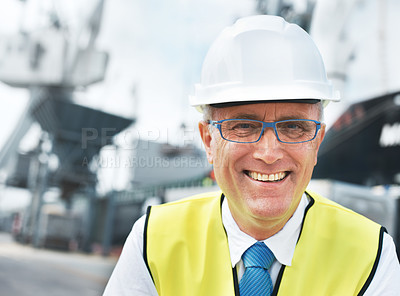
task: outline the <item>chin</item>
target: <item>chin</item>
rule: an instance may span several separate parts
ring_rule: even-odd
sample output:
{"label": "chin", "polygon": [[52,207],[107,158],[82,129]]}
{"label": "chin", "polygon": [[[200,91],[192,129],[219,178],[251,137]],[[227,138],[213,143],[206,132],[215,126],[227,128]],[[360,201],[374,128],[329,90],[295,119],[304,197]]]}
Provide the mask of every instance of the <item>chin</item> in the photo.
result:
{"label": "chin", "polygon": [[254,204],[249,205],[250,212],[255,216],[261,218],[275,218],[287,216],[288,215],[288,213],[291,217],[292,213],[289,214],[290,208],[290,204],[286,204],[280,200],[274,200],[272,201],[268,201],[258,202]]}

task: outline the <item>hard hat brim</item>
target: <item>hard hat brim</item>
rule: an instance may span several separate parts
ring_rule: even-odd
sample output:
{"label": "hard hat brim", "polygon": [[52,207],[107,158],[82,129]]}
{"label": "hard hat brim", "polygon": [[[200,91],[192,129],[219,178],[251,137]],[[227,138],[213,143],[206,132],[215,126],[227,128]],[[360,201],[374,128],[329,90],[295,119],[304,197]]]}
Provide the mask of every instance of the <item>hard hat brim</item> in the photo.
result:
{"label": "hard hat brim", "polygon": [[327,101],[340,101],[340,96],[333,88],[329,82],[325,84],[319,83],[314,83],[299,81],[300,82],[284,85],[278,85],[266,87],[250,86],[245,87],[242,85],[229,84],[210,87],[201,87],[200,85],[196,85],[194,96],[190,97],[190,102],[192,106],[207,105],[223,103],[235,103],[233,102],[243,103],[255,101],[276,101],[280,100],[285,101],[294,100],[298,101],[311,99]]}
{"label": "hard hat brim", "polygon": [[321,100],[317,99],[294,99],[290,100],[270,100],[250,101],[241,101],[231,102],[221,103],[211,104],[209,105],[215,108],[223,108],[235,106],[264,103],[296,103],[315,104],[321,102]]}

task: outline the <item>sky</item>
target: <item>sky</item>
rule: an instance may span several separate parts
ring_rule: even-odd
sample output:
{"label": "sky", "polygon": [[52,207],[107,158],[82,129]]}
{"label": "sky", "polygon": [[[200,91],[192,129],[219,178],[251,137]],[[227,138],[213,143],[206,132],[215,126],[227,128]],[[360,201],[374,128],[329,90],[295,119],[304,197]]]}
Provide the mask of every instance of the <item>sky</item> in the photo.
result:
{"label": "sky", "polygon": [[[199,80],[201,62],[210,44],[222,28],[233,22],[236,18],[255,13],[255,0],[235,0],[231,1],[213,0],[196,1],[194,0],[144,1],[118,0],[106,1],[104,9],[103,20],[97,42],[97,49],[110,53],[110,60],[104,81],[91,86],[84,91],[77,91],[75,98],[78,103],[125,117],[138,119],[135,126],[145,138],[146,134],[158,135],[160,141],[170,141],[180,145],[179,128],[183,122],[187,126],[194,126],[200,117],[199,113],[189,106],[188,99],[193,84]],[[42,16],[54,5],[60,15],[61,21],[69,25],[71,35],[79,33],[83,22],[96,1],[88,0],[84,3],[76,1],[57,1],[33,0],[27,1],[24,14],[22,1],[13,0],[3,0],[0,16],[0,34],[16,32],[20,24],[29,29],[43,27],[48,20]],[[9,117],[6,122],[11,123],[27,101],[26,91],[18,91],[0,84],[0,93],[9,100],[3,100],[3,105],[7,106]],[[17,21],[24,15],[23,21]],[[0,138],[0,143],[4,137],[4,133]]]}

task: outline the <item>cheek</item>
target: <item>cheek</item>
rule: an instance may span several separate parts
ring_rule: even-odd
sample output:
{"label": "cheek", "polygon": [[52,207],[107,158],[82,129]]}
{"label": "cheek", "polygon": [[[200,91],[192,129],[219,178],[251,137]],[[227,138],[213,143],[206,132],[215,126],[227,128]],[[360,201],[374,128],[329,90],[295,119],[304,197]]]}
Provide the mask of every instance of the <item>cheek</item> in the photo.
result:
{"label": "cheek", "polygon": [[212,138],[210,145],[210,151],[213,161],[213,163],[214,169],[218,169],[222,166],[225,161],[224,159],[227,158],[227,154],[225,151],[228,149],[225,149],[225,143],[221,142],[221,140],[215,137]]}
{"label": "cheek", "polygon": [[300,166],[302,166],[304,171],[314,170],[313,169],[316,164],[317,158],[317,150],[315,146],[311,142],[310,144],[306,143],[304,144],[307,144],[302,147],[293,148],[288,150],[291,155],[293,159],[295,159]]}
{"label": "cheek", "polygon": [[229,168],[234,169],[235,164],[237,163],[239,159],[248,154],[247,150],[239,144],[234,143],[226,141],[222,139],[215,139],[211,144],[211,149],[213,157],[213,161],[214,169],[222,171],[226,170]]}
{"label": "cheek", "polygon": [[310,160],[310,163],[312,163],[314,167],[317,163],[317,158],[318,150],[319,146],[317,142],[315,141],[316,142],[311,142],[308,148],[308,152]]}

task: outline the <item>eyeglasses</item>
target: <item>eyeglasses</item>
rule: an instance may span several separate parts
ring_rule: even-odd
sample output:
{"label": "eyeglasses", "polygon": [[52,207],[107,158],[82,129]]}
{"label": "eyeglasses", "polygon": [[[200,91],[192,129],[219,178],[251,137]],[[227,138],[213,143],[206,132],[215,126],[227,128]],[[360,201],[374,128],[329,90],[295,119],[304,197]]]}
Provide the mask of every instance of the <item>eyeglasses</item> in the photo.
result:
{"label": "eyeglasses", "polygon": [[254,143],[260,141],[266,127],[273,128],[279,142],[293,144],[311,141],[315,138],[321,126],[321,122],[307,119],[295,119],[272,122],[266,122],[249,119],[226,119],[224,120],[216,121],[208,120],[207,122],[215,127],[220,131],[221,137],[225,140],[238,143]]}

